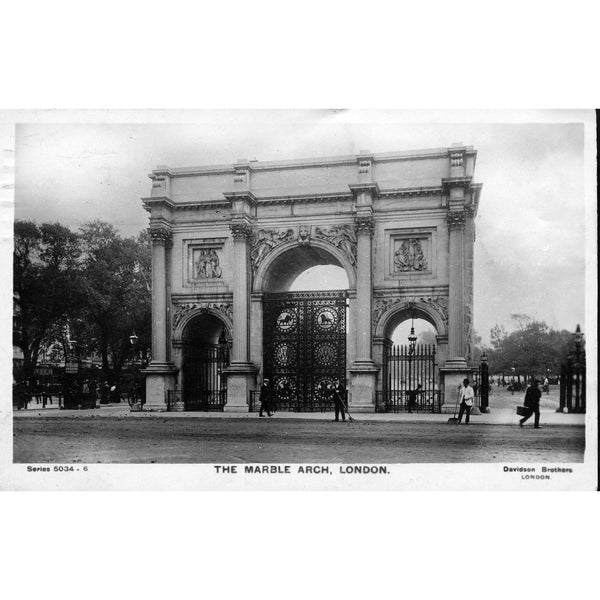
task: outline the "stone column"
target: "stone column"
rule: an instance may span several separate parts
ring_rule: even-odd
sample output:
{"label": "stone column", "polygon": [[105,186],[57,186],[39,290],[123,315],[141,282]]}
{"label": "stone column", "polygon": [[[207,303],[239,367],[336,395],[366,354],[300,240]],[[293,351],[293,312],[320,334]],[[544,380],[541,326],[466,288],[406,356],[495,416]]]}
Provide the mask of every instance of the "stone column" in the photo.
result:
{"label": "stone column", "polygon": [[167,392],[174,388],[174,379],[176,372],[174,365],[167,360],[167,346],[169,342],[167,334],[168,317],[167,310],[167,248],[171,246],[172,238],[170,230],[164,226],[157,226],[149,229],[152,242],[152,359],[145,372],[146,378],[146,403],[143,410],[154,410],[161,411],[167,409]]}
{"label": "stone column", "polygon": [[254,384],[256,369],[249,359],[249,334],[250,276],[248,245],[248,240],[251,235],[251,229],[247,223],[240,222],[230,224],[234,246],[233,253],[234,268],[233,279],[233,331],[232,350],[230,366],[227,370],[227,403],[224,411],[238,412],[247,410],[248,395]]}
{"label": "stone column", "polygon": [[357,275],[356,298],[357,302],[356,321],[356,362],[372,362],[371,334],[372,304],[372,250],[371,246],[374,227],[373,217],[358,217],[356,221],[357,241]]}
{"label": "stone column", "polygon": [[357,247],[357,272],[355,314],[354,323],[356,334],[356,350],[355,359],[350,369],[352,377],[350,389],[350,401],[351,409],[357,411],[374,411],[376,380],[378,369],[372,358],[372,238],[374,230],[374,221],[370,210],[356,217]]}
{"label": "stone column", "polygon": [[447,365],[451,364],[459,367],[466,366],[464,354],[464,310],[465,296],[464,281],[465,267],[464,244],[464,231],[466,219],[464,210],[448,213],[447,218],[449,230],[449,286],[448,361]]}
{"label": "stone column", "polygon": [[[464,239],[464,231],[466,219],[465,211],[461,209],[448,212],[447,221],[449,229],[449,282],[447,359],[444,366],[440,370],[444,379],[444,412],[450,412],[454,410],[458,390],[464,378],[469,376],[469,372],[465,358],[465,335],[464,318],[465,288],[464,284],[465,270]],[[475,408],[471,414],[475,414]]]}

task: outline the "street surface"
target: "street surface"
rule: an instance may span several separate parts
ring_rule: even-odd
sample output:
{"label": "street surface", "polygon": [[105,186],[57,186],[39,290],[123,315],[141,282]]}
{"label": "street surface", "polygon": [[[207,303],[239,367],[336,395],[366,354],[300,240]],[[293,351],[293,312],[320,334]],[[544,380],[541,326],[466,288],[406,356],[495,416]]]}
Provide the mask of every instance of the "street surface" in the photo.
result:
{"label": "street surface", "polygon": [[510,425],[485,424],[474,420],[469,426],[448,424],[446,415],[438,415],[438,422],[368,421],[369,415],[362,415],[354,422],[332,422],[328,414],[320,415],[323,420],[294,418],[290,420],[279,414],[271,419],[225,417],[221,418],[186,417],[174,418],[155,416],[144,418],[105,417],[57,418],[32,417],[14,420],[14,461],[21,463],[99,463],[294,463],[303,462],[366,463],[541,462],[583,462],[585,434],[583,427],[570,425],[548,425],[538,430]]}
{"label": "street surface", "polygon": [[471,417],[471,424],[456,426],[447,422],[451,414],[356,414],[354,422],[333,422],[333,413],[300,414],[279,412],[272,418],[258,418],[256,413],[132,413],[127,405],[112,405],[90,410],[59,411],[55,403],[45,408],[32,403],[28,410],[14,411],[14,462],[25,463],[245,463],[317,463],[328,462],[351,463],[582,462],[585,443],[584,415],[555,413],[558,406],[558,389],[554,387],[541,401],[543,429],[534,430],[532,417],[523,429],[519,428],[515,408],[522,402],[523,394],[495,389],[490,398],[491,413]]}

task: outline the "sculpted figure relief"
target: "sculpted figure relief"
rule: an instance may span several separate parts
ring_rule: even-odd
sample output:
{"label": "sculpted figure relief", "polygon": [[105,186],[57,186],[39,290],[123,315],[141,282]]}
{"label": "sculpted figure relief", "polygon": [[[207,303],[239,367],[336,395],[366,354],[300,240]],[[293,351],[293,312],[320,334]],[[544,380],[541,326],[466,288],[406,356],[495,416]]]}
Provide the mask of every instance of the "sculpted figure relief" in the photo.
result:
{"label": "sculpted figure relief", "polygon": [[347,255],[352,265],[356,265],[357,245],[357,239],[355,230],[353,226],[349,224],[326,227],[315,227],[315,237],[323,239],[337,247]]}
{"label": "sculpted figure relief", "polygon": [[252,245],[250,253],[252,262],[255,270],[267,254],[276,246],[282,243],[293,239],[294,235],[294,231],[291,229],[281,231],[273,229],[261,229],[255,234],[254,241]]}
{"label": "sculpted figure relief", "polygon": [[217,278],[221,278],[222,270],[219,264],[219,259],[215,249],[203,249],[198,253],[197,258],[194,264],[194,279]]}
{"label": "sculpted figure relief", "polygon": [[411,238],[403,241],[398,249],[395,253],[395,257],[394,262],[396,271],[422,271],[427,269],[427,261],[424,254],[420,240]]}

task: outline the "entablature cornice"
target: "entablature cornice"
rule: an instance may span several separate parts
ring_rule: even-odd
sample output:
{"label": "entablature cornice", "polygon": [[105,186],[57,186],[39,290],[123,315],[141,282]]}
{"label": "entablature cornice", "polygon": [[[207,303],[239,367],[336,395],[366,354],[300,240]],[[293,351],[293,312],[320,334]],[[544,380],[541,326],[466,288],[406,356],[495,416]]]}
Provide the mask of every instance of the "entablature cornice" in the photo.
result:
{"label": "entablature cornice", "polygon": [[149,212],[156,207],[163,207],[169,210],[173,210],[177,206],[170,198],[166,196],[160,196],[156,197],[141,197],[145,210]]}
{"label": "entablature cornice", "polygon": [[422,296],[448,296],[449,292],[449,285],[435,285],[433,286],[402,286],[399,290],[397,286],[392,288],[380,287],[375,287],[373,290],[373,297],[383,299],[392,298],[405,299],[407,300],[417,295]]}
{"label": "entablature cornice", "polygon": [[197,301],[205,302],[216,301],[224,301],[233,299],[233,293],[231,292],[219,293],[213,292],[211,293],[175,293],[171,294],[171,303],[175,305]]}
{"label": "entablature cornice", "polygon": [[354,165],[359,161],[369,159],[373,164],[406,161],[448,158],[451,151],[460,151],[466,156],[474,156],[478,153],[471,145],[459,148],[447,148],[449,147],[393,152],[356,154],[330,157],[293,159],[281,161],[264,161],[246,160],[240,161],[236,164],[214,165],[173,168],[167,166],[158,168],[152,171],[152,175],[166,175],[172,177],[178,177],[220,174],[235,174],[235,171],[241,168],[251,171],[265,171],[337,166]]}
{"label": "entablature cornice", "polygon": [[386,199],[390,198],[409,197],[418,197],[427,196],[442,195],[444,191],[442,187],[420,187],[418,188],[406,188],[382,190],[379,193],[379,198]]}
{"label": "entablature cornice", "polygon": [[453,188],[458,187],[466,189],[465,190],[469,189],[472,183],[472,177],[459,177],[443,178],[442,181],[443,188],[448,191]]}

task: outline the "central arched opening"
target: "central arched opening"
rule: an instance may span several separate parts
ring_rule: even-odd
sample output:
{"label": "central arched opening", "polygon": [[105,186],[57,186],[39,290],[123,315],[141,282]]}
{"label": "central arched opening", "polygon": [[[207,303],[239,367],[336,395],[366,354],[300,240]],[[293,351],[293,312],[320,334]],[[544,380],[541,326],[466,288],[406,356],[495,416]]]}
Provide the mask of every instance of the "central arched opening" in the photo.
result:
{"label": "central arched opening", "polygon": [[439,412],[441,404],[437,357],[437,339],[438,333],[434,321],[426,312],[409,303],[403,309],[396,312],[388,321],[384,330],[383,377],[383,400],[387,411],[398,412]]}
{"label": "central arched opening", "polygon": [[345,387],[346,381],[347,322],[348,318],[347,300],[350,283],[346,265],[331,252],[323,248],[296,246],[283,253],[272,263],[264,281],[267,292],[263,297],[263,376],[271,380],[277,406],[281,410],[304,411],[333,410],[333,399],[330,393],[336,379]]}

